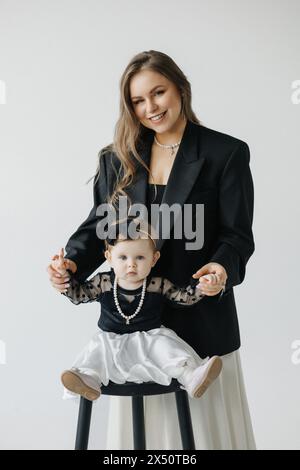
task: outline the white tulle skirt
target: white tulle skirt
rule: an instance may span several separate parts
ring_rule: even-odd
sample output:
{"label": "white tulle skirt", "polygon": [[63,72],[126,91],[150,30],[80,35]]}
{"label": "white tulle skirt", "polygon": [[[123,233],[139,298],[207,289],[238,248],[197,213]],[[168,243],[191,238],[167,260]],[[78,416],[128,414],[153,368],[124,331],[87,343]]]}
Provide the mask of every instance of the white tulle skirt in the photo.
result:
{"label": "white tulle skirt", "polygon": [[[196,448],[200,450],[252,450],[256,449],[241,367],[239,351],[222,356],[223,368],[221,374],[200,399],[189,398]],[[148,450],[162,449],[167,450],[182,449],[175,399],[175,393],[144,397],[146,440]],[[109,401],[110,405],[108,421],[106,449],[116,450],[133,449],[132,430],[131,397],[117,397],[111,396]]]}
{"label": "white tulle skirt", "polygon": [[[169,385],[173,377],[183,384],[189,373],[209,358],[201,359],[194,350],[171,329],[162,327],[146,331],[138,331],[128,334],[119,334],[103,331],[99,329],[75,360],[72,367],[83,373],[90,375],[101,384],[107,385],[109,381],[119,384],[129,381],[139,383],[152,381],[164,385]],[[74,398],[74,394],[65,389],[63,399]]]}

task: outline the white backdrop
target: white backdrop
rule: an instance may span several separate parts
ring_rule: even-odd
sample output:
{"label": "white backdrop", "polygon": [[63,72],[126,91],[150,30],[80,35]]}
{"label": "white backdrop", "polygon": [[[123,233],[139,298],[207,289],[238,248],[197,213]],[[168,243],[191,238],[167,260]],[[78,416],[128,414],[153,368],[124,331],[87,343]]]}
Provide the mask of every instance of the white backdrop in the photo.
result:
{"label": "white backdrop", "polygon": [[[62,400],[61,371],[68,367],[96,329],[99,304],[93,303],[76,307],[54,291],[48,281],[46,267],[50,258],[66,241],[86,217],[92,205],[92,184],[84,184],[95,171],[98,150],[112,141],[114,127],[118,114],[120,76],[132,56],[144,50],[155,49],[169,54],[184,71],[192,85],[193,107],[200,120],[207,126],[245,140],[250,145],[255,194],[254,230],[256,250],[249,262],[245,282],[235,288],[242,338],[241,356],[257,445],[261,449],[300,449],[300,354],[292,349],[292,343],[300,339],[299,302],[299,155],[300,92],[291,90],[300,78],[300,4],[298,0],[151,0],[112,1],[90,0],[0,0],[0,61],[1,245],[2,249],[0,343],[0,449],[73,449],[78,405]],[[90,448],[105,448],[108,397],[102,397],[95,406],[91,431]]]}

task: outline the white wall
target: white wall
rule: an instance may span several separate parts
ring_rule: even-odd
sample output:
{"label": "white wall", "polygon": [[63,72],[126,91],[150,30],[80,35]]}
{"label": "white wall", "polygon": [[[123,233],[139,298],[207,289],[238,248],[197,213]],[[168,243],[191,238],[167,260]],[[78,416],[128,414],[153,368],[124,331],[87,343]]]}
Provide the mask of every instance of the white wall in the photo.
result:
{"label": "white wall", "polygon": [[[300,366],[291,362],[291,343],[300,337],[299,306],[299,198],[298,193],[300,104],[291,103],[291,83],[300,78],[299,55],[300,51],[299,0],[176,0],[87,1],[69,0],[0,0],[0,79],[6,90],[5,104],[0,104],[2,296],[1,302],[0,334],[2,357],[0,361],[0,448],[5,449],[68,449],[73,447],[77,412],[76,404],[61,400],[62,391],[59,376],[94,332],[98,315],[98,303],[75,307],[50,288],[46,272],[49,259],[68,239],[89,212],[92,202],[92,184],[84,185],[95,170],[98,150],[112,140],[114,125],[118,115],[120,75],[133,55],[143,50],[156,49],[169,54],[183,70],[192,84],[194,110],[205,125],[247,141],[251,150],[251,165],[255,187],[255,213],[254,228],[256,251],[248,265],[246,281],[235,289],[243,343],[241,351],[250,407],[258,447],[262,449],[299,449],[300,408],[299,404]],[[97,403],[92,428],[90,448],[105,448],[106,421],[108,398],[104,397]]]}

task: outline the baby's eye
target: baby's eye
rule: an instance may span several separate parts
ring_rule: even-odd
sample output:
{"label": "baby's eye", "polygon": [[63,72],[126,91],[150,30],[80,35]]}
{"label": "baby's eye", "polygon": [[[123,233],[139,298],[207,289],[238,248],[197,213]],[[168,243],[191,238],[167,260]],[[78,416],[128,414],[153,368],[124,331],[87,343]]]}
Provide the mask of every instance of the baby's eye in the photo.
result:
{"label": "baby's eye", "polygon": [[136,257],[139,259],[144,259],[144,256],[140,255]]}
{"label": "baby's eye", "polygon": [[126,259],[126,256],[125,255],[121,255],[120,254],[119,259],[124,260]]}

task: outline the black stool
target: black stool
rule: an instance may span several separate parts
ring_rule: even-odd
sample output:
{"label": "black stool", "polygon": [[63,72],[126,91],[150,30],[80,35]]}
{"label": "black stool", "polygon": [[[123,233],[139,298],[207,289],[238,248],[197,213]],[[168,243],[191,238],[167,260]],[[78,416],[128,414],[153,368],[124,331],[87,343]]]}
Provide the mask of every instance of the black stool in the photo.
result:
{"label": "black stool", "polygon": [[[174,378],[169,386],[161,385],[153,382],[149,382],[138,384],[131,382],[127,382],[123,384],[117,384],[109,382],[107,386],[101,386],[101,395],[132,396],[133,443],[134,441],[134,450],[146,450],[146,445],[143,396],[150,395],[157,395],[175,392],[178,417],[183,450],[195,450],[195,446],[188,396],[185,390],[181,389],[177,380]],[[88,443],[92,406],[93,402],[81,397],[80,402],[75,446],[75,450],[87,450]]]}

